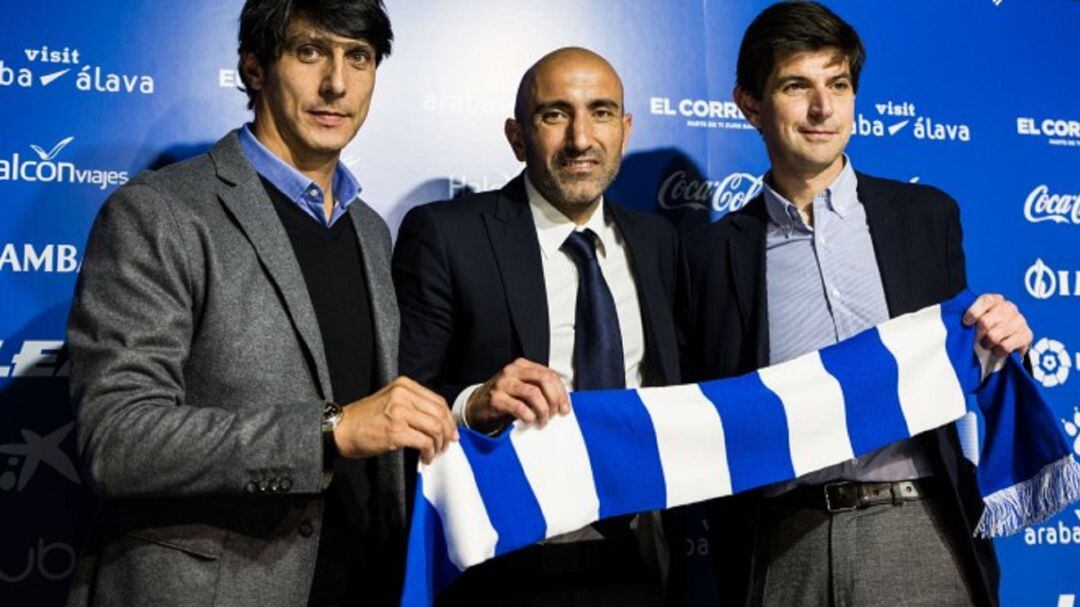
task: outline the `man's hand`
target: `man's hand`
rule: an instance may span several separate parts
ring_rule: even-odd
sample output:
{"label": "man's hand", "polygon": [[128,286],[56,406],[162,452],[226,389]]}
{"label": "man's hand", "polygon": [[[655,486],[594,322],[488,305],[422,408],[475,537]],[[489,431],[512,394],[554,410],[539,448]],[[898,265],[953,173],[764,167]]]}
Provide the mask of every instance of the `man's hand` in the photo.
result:
{"label": "man's hand", "polygon": [[334,439],[339,452],[344,457],[352,459],[378,455],[406,447],[418,450],[424,463],[430,463],[435,456],[446,448],[451,440],[458,440],[457,429],[445,400],[439,395],[402,375],[372,395],[343,407],[343,416],[334,432]]}
{"label": "man's hand", "polygon": [[1015,305],[999,294],[981,294],[964,314],[963,321],[966,326],[976,325],[976,338],[982,347],[990,351],[997,356],[1004,356],[1014,351],[1018,351],[1022,357],[1026,352],[1033,338],[1033,334],[1024,318]]}
{"label": "man's hand", "polygon": [[547,367],[519,357],[474,391],[466,404],[465,415],[470,427],[482,432],[490,432],[513,421],[514,418],[543,427],[553,414],[567,414],[570,410],[569,396],[557,373]]}

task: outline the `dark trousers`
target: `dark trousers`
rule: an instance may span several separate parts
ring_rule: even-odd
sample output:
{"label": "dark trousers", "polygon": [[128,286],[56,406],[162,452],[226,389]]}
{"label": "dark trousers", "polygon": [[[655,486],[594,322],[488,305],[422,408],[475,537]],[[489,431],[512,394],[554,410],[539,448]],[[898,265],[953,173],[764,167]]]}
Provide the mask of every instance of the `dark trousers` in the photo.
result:
{"label": "dark trousers", "polygon": [[652,607],[663,604],[659,577],[645,565],[632,538],[578,542],[570,544],[547,544],[532,546],[483,563],[468,570],[439,596],[436,604],[442,607],[469,606],[630,606]]}

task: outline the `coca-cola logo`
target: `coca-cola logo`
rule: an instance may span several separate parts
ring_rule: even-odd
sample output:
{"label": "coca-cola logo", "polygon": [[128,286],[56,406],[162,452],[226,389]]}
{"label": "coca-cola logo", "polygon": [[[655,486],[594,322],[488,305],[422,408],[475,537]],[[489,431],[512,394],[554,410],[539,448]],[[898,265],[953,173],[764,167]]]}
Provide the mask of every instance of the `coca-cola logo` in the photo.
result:
{"label": "coca-cola logo", "polygon": [[658,194],[657,201],[660,208],[668,210],[687,208],[723,213],[735,211],[741,208],[761,192],[763,186],[762,177],[744,173],[732,173],[720,181],[712,180],[695,179],[683,171],[677,171],[666,178],[661,185]]}
{"label": "coca-cola logo", "polygon": [[1035,223],[1047,221],[1066,224],[1080,225],[1080,195],[1058,194],[1050,194],[1048,186],[1039,184],[1028,196],[1024,205],[1024,216],[1030,222]]}

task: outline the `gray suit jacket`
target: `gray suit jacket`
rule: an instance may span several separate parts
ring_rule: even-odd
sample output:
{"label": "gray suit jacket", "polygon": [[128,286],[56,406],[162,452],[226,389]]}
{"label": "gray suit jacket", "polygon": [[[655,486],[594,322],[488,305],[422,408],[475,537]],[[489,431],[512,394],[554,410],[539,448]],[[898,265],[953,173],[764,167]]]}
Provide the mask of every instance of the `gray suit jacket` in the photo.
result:
{"label": "gray suit jacket", "polygon": [[[334,399],[316,316],[288,237],[258,176],[246,160],[233,132],[202,156],[140,176],[118,190],[104,205],[91,231],[66,333],[71,353],[71,391],[77,410],[78,445],[90,484],[104,498],[87,553],[81,561],[68,604],[189,605],[301,605],[306,602],[314,569],[322,514],[324,477],[320,433],[323,402]],[[405,524],[401,452],[357,462],[339,462],[334,474],[365,474],[370,486],[366,512],[348,514],[365,532],[365,554],[391,571],[401,568]],[[348,208],[360,241],[374,320],[377,381],[380,386],[395,377],[399,318],[390,273],[390,235],[382,219],[359,199]]]}

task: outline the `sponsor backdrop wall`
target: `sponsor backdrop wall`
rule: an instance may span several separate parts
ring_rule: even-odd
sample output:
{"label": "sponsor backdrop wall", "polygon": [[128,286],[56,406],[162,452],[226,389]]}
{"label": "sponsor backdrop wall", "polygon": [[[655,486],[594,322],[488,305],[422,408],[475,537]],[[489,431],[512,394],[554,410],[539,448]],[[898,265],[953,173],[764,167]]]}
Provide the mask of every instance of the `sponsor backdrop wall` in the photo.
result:
{"label": "sponsor backdrop wall", "polygon": [[[198,153],[248,117],[235,69],[236,27],[241,0],[158,3],[109,0],[87,3],[68,0],[48,3],[0,2],[0,521],[0,605],[60,604],[96,504],[78,475],[63,342],[65,321],[88,229],[103,199],[138,172]],[[729,100],[741,30],[767,2],[723,0],[440,0],[388,0],[396,33],[395,52],[379,70],[373,110],[359,136],[345,152],[345,161],[363,182],[363,195],[395,229],[405,211],[418,203],[501,186],[520,170],[501,134],[519,77],[527,66],[548,50],[570,44],[591,47],[609,58],[622,75],[635,126],[622,173],[609,194],[626,205],[665,214],[681,229],[719,218],[756,194],[768,162],[759,137]],[[1080,1],[971,0],[964,2],[834,0],[830,5],[858,28],[870,51],[857,101],[850,157],[861,172],[936,185],[953,194],[962,208],[969,279],[975,290],[1000,292],[1021,305],[1036,333],[1037,378],[1080,455],[1080,327],[1075,321],[1080,303],[1080,79],[1075,43]],[[1001,592],[1005,605],[1072,606],[1080,588],[1080,507],[998,543],[1003,572]],[[699,558],[709,552],[698,524],[673,546]],[[703,589],[699,603],[713,600]]]}

